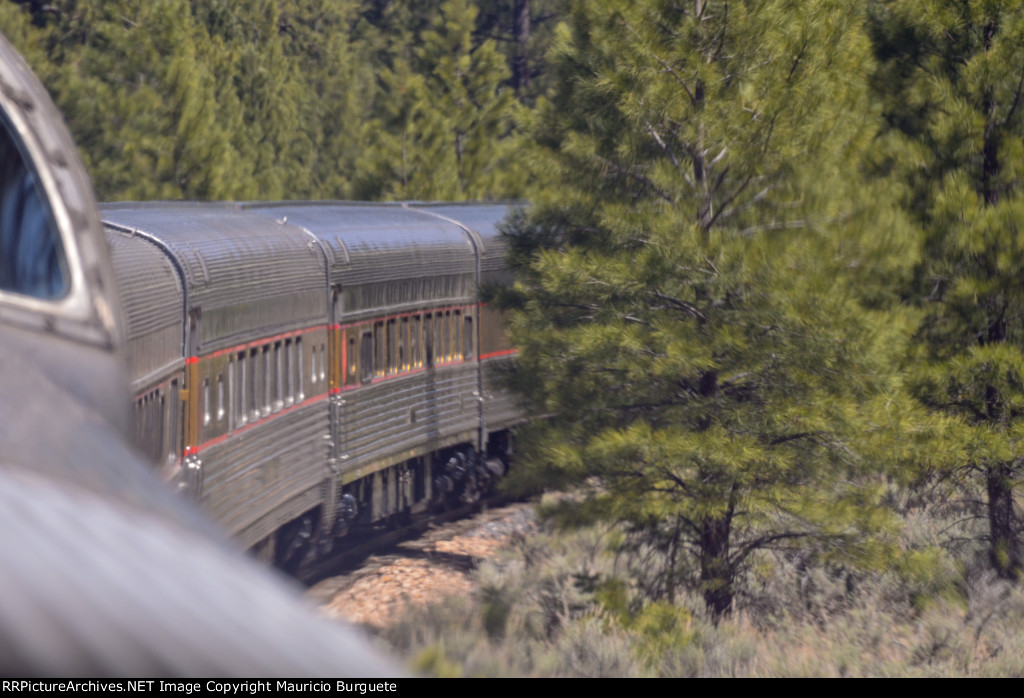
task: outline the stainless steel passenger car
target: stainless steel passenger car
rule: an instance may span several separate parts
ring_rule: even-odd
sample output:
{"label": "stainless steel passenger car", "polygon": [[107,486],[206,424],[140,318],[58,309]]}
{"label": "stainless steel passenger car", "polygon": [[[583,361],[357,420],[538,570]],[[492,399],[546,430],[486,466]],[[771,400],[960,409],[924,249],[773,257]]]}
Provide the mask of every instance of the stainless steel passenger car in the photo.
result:
{"label": "stainless steel passenger car", "polygon": [[[509,430],[520,417],[485,368],[515,352],[504,341],[497,314],[481,308],[476,298],[480,282],[503,273],[497,225],[509,211],[507,205],[414,205],[325,203],[244,204],[115,204],[102,207],[117,273],[129,312],[129,350],[135,394],[135,436],[138,447],[161,464],[179,488],[194,493],[223,528],[245,545],[286,567],[299,563],[317,541],[324,550],[354,526],[378,523],[449,501],[473,499],[508,466]],[[175,307],[180,329],[172,332],[164,320]],[[171,266],[179,273],[178,292],[165,276]]]}
{"label": "stainless steel passenger car", "polygon": [[[493,454],[511,448],[507,440],[508,430],[522,420],[522,412],[510,392],[505,389],[500,379],[502,372],[507,369],[517,350],[510,344],[499,312],[485,304],[479,304],[479,367],[485,432],[490,435],[488,450]],[[416,204],[415,208],[456,222],[474,237],[478,264],[477,275],[479,287],[511,284],[512,276],[505,262],[506,247],[500,235],[499,226],[509,211],[486,204],[469,203],[465,204],[437,203],[433,204]]]}
{"label": "stainless steel passenger car", "polygon": [[[220,531],[190,503],[172,495],[128,445],[130,394],[125,356],[132,358],[136,437],[153,459],[179,466],[176,417],[185,389],[185,285],[171,258],[142,237],[114,238],[114,258],[126,290],[127,329],[123,323],[114,275],[91,187],[59,113],[21,58],[0,35],[0,554],[0,673],[4,676],[381,676],[396,672],[355,634],[314,616],[269,572],[234,551]],[[284,244],[276,233],[269,244]]]}
{"label": "stainless steel passenger car", "polygon": [[[139,448],[152,455],[155,443],[170,441],[178,447],[165,455],[179,467],[171,476],[178,488],[200,497],[215,520],[249,547],[319,502],[328,447],[327,388],[322,376],[327,339],[324,269],[319,249],[302,230],[228,205],[164,204],[116,204],[102,207],[112,247],[119,248],[121,238],[144,240],[152,249],[139,253],[139,261],[155,251],[164,256],[178,273],[183,296],[156,297],[145,275],[137,273],[142,264],[131,256],[115,255],[114,260],[128,307],[135,301],[153,317],[174,306],[179,333],[154,348],[166,370],[143,376],[146,357],[131,353],[136,381],[135,436]],[[149,414],[155,390],[163,415]],[[172,352],[177,354],[175,363],[163,360]]]}

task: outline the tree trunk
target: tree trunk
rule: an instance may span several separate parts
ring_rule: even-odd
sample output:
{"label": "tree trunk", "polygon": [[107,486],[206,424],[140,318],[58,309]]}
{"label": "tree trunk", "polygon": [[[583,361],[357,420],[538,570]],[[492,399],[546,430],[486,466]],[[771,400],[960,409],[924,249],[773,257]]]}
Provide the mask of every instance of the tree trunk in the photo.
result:
{"label": "tree trunk", "polygon": [[1008,579],[1018,579],[1024,569],[1024,555],[1022,555],[1021,543],[1017,536],[1013,497],[1012,482],[1013,469],[1011,464],[1001,463],[986,468],[987,503],[990,532],[990,542],[989,551],[991,563],[1001,578]]}
{"label": "tree trunk", "polygon": [[729,544],[731,524],[731,510],[726,516],[705,521],[700,538],[701,586],[706,607],[716,624],[731,609],[733,598],[733,576],[729,556]]}
{"label": "tree trunk", "polygon": [[514,0],[514,33],[516,46],[513,66],[515,89],[517,95],[521,100],[529,86],[530,80],[530,70],[528,48],[531,30],[530,0]]}

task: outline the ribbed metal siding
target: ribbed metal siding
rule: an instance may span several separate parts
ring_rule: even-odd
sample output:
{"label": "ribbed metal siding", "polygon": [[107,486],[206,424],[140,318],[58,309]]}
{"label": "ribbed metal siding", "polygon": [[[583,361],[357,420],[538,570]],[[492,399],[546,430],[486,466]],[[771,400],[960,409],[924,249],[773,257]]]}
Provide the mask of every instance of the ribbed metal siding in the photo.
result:
{"label": "ribbed metal siding", "polygon": [[136,390],[142,387],[134,384],[141,379],[155,378],[178,367],[183,356],[184,314],[183,294],[179,275],[166,255],[151,242],[143,238],[108,229],[106,233],[126,321],[126,337],[131,379]]}
{"label": "ribbed metal siding", "polygon": [[[328,421],[327,401],[323,400],[275,417],[266,423],[257,425],[216,445],[203,450],[202,459],[204,466],[202,503],[212,517],[235,537],[264,514],[277,509],[299,494],[322,483],[326,476]],[[274,528],[303,512],[281,512],[281,519]],[[246,545],[254,544],[271,529],[252,539],[241,541]]]}
{"label": "ribbed metal siding", "polygon": [[418,374],[392,379],[343,394],[342,418],[343,422],[342,469],[346,473],[384,461],[393,461],[396,453],[406,458],[425,453],[450,444],[455,437],[470,435],[477,428],[476,385],[476,366],[468,365],[444,367]]}
{"label": "ribbed metal siding", "polygon": [[276,331],[286,331],[325,321],[327,312],[325,272],[318,246],[303,230],[268,217],[241,210],[236,205],[154,203],[150,204],[112,204],[101,207],[104,220],[121,227],[143,231],[160,239],[175,255],[185,272],[189,307],[202,307],[200,348],[204,353],[238,342],[249,341]]}

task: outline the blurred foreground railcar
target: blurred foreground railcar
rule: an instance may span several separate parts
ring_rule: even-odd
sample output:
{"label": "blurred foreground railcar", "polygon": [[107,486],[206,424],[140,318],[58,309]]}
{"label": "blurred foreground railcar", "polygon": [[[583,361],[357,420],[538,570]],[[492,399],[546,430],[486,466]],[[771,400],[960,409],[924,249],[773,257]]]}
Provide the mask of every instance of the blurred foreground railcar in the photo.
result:
{"label": "blurred foreground railcar", "polygon": [[[370,649],[361,636],[313,615],[284,583],[237,551],[220,530],[185,499],[172,495],[130,446],[131,402],[119,297],[91,186],[57,110],[19,55],[0,37],[0,466],[0,674],[7,676],[154,676],[379,676],[395,674],[395,667]],[[161,373],[165,356],[132,343],[134,370]],[[174,278],[153,278],[150,293],[173,295]],[[128,297],[130,316],[139,299]]]}

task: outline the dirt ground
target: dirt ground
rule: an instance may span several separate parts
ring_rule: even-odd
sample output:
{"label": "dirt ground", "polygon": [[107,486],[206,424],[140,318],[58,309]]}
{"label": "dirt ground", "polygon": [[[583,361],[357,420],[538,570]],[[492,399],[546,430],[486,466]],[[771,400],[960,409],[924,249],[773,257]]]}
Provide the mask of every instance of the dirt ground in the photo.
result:
{"label": "dirt ground", "polygon": [[469,519],[441,526],[426,533],[418,539],[400,544],[393,550],[368,558],[360,568],[345,575],[324,580],[313,586],[307,593],[327,616],[377,628],[386,626],[409,604],[423,604],[454,594],[470,594],[474,588],[471,573],[479,561],[492,556],[517,533],[525,532],[534,526],[533,508],[528,504],[519,503],[484,512]]}

